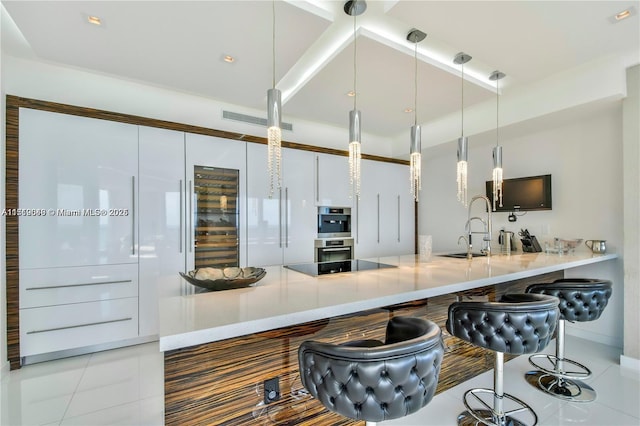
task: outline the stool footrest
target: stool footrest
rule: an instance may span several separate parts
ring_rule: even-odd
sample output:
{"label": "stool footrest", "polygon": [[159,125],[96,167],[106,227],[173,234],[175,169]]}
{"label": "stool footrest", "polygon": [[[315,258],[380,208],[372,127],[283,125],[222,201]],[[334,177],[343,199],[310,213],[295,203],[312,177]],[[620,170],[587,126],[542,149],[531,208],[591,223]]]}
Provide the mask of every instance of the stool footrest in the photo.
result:
{"label": "stool footrest", "polygon": [[[585,380],[592,377],[592,372],[585,366],[575,361],[568,359],[560,359],[554,355],[550,354],[534,354],[529,357],[530,364],[537,369],[547,374],[561,378],[575,380]],[[568,365],[573,366],[577,368],[577,371],[568,371],[564,368]],[[561,370],[560,364],[564,365]],[[546,361],[547,365],[541,363]]]}
{"label": "stool footrest", "polygon": [[[509,409],[505,409],[503,413],[496,413],[492,405],[496,395],[493,389],[479,388],[468,390],[464,395],[463,401],[467,411],[462,413],[458,417],[458,425],[467,424],[477,424],[479,423],[490,426],[519,425],[527,425],[534,426],[537,422],[537,415],[530,406],[521,400],[509,394],[503,394],[502,399],[504,402],[511,401]],[[519,413],[527,413],[523,416],[529,417],[533,421],[523,421],[512,416]]]}

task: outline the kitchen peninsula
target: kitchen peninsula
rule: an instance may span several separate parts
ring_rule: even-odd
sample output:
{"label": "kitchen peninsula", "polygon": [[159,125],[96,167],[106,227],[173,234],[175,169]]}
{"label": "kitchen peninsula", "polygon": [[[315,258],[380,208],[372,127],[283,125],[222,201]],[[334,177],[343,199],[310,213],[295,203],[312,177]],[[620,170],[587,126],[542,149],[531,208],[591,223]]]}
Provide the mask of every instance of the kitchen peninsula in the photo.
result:
{"label": "kitchen peninsula", "polygon": [[[356,339],[382,338],[385,323],[393,315],[423,316],[443,325],[448,305],[458,297],[477,296],[496,298],[506,292],[522,291],[529,282],[548,282],[563,276],[566,269],[617,259],[617,254],[596,255],[581,253],[560,256],[539,253],[458,259],[435,256],[425,264],[413,255],[376,258],[371,260],[398,266],[394,268],[311,277],[279,266],[267,267],[267,275],[253,287],[221,292],[213,292],[162,299],[160,303],[160,348],[165,354],[165,424],[213,424],[269,420],[269,425],[295,420],[295,424],[354,424],[326,411],[303,390],[297,371],[297,348],[302,341],[310,339],[345,341]],[[473,349],[446,335],[445,344],[449,349],[444,358],[457,366],[453,370],[444,363],[438,392],[491,367],[481,349]],[[279,377],[281,399],[268,405],[264,404],[264,380]]]}

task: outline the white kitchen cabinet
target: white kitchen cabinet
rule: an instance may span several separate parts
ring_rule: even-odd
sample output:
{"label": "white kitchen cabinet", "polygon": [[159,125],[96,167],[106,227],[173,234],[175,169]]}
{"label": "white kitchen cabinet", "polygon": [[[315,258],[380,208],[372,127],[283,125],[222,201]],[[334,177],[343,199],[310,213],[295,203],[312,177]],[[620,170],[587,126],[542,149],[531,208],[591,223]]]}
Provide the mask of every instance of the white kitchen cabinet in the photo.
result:
{"label": "white kitchen cabinet", "polygon": [[20,271],[20,309],[34,308],[38,307],[79,303],[122,298],[138,297],[138,269],[136,264],[123,264],[121,265],[103,265],[61,268],[24,269]]}
{"label": "white kitchen cabinet", "polygon": [[349,180],[349,164],[348,157],[344,156],[318,153],[315,157],[316,186],[315,190],[316,198],[316,205],[320,206],[341,207],[353,207],[353,199],[351,195]]}
{"label": "white kitchen cabinet", "polygon": [[354,221],[355,253],[356,258],[365,258],[414,253],[414,247],[413,233],[415,228],[414,209],[414,204],[409,191],[408,166],[367,160],[362,160],[362,170],[361,197],[356,203],[356,216]]}
{"label": "white kitchen cabinet", "polygon": [[283,175],[282,188],[278,190],[270,197],[267,163],[267,146],[260,144],[247,144],[248,184],[247,218],[248,230],[248,265],[253,266],[260,266],[310,262],[314,261],[314,240],[317,235],[317,209],[312,198],[314,194],[313,153],[290,149],[282,149],[283,162],[282,171]]}
{"label": "white kitchen cabinet", "polygon": [[20,314],[20,353],[22,357],[41,355],[83,347],[87,347],[130,339],[138,337],[138,297],[109,300],[21,309]]}
{"label": "white kitchen cabinet", "polygon": [[195,268],[195,258],[198,241],[196,233],[199,225],[198,221],[203,219],[198,214],[197,208],[199,200],[196,193],[196,184],[199,178],[196,174],[196,170],[202,170],[207,168],[224,169],[234,171],[237,178],[237,194],[232,198],[237,203],[233,208],[237,217],[233,218],[236,224],[233,236],[237,241],[238,258],[240,267],[247,267],[246,240],[247,231],[245,226],[246,222],[246,181],[247,171],[246,142],[231,140],[196,134],[186,133],[185,138],[186,161],[185,168],[187,187],[187,215],[187,239],[186,243],[187,257],[187,271]]}
{"label": "white kitchen cabinet", "polygon": [[61,267],[108,264],[136,263],[138,259],[136,235],[137,208],[138,127],[134,125],[23,108],[20,108],[19,207],[33,214],[20,216],[19,252],[21,269]]}
{"label": "white kitchen cabinet", "polygon": [[187,237],[186,214],[185,143],[185,132],[140,126],[139,131],[139,238],[139,269],[140,291],[139,296],[140,336],[146,336],[158,334],[158,304],[160,298],[179,295],[185,292],[185,287],[190,286],[177,274],[186,270],[186,243]]}

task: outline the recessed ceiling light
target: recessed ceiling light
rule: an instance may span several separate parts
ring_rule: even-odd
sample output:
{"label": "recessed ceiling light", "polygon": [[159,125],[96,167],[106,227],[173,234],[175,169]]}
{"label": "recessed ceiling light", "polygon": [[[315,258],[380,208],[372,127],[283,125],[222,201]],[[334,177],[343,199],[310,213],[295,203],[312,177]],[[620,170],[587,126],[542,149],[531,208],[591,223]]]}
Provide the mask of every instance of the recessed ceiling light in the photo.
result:
{"label": "recessed ceiling light", "polygon": [[346,94],[348,95],[346,96],[353,97],[357,94],[353,91],[354,90],[350,91]]}
{"label": "recessed ceiling light", "polygon": [[87,19],[88,22],[94,25],[100,26],[102,24],[100,18],[96,16],[88,16]]}
{"label": "recessed ceiling light", "polygon": [[233,56],[229,55],[224,55],[223,58],[224,61],[228,63],[232,63],[236,60],[235,59]]}
{"label": "recessed ceiling light", "polygon": [[616,23],[624,20],[637,14],[637,10],[636,7],[632,6],[615,14],[609,17],[608,20],[613,23]]}
{"label": "recessed ceiling light", "polygon": [[629,17],[630,15],[631,17],[631,11],[628,9],[625,10],[615,15],[615,19],[618,21]]}
{"label": "recessed ceiling light", "polygon": [[408,107],[404,109],[405,114],[406,113],[410,113],[413,112],[413,109],[410,107]]}

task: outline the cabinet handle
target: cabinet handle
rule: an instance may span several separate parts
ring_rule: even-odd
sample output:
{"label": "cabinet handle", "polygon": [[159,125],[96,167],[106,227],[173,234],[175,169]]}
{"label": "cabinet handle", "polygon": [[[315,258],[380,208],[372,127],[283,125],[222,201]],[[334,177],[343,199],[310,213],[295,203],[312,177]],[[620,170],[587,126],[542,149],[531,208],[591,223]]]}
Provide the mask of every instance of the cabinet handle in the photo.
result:
{"label": "cabinet handle", "polygon": [[397,200],[398,224],[398,236],[397,241],[400,242],[401,240],[400,217],[400,195],[397,196]]}
{"label": "cabinet handle", "polygon": [[316,156],[316,202],[319,202],[319,191],[320,187],[319,180],[319,156]]}
{"label": "cabinet handle", "polygon": [[53,289],[64,288],[75,287],[86,286],[103,285],[110,284],[127,283],[131,283],[133,280],[116,280],[118,281],[113,281],[95,282],[85,283],[69,284],[56,286],[32,287],[26,288],[27,291],[34,290],[40,290]]}
{"label": "cabinet handle", "polygon": [[111,320],[97,322],[80,324],[71,326],[60,327],[47,329],[27,331],[27,335],[47,332],[63,330],[84,327],[112,323],[132,320],[132,317],[125,317],[127,318],[122,318]]}
{"label": "cabinet handle", "polygon": [[193,233],[192,229],[193,225],[193,216],[192,209],[193,205],[192,182],[193,181],[189,180],[188,197],[189,195],[189,209],[188,213],[189,221],[189,228],[187,232],[188,232],[189,238],[189,252],[193,252]]}
{"label": "cabinet handle", "polygon": [[132,239],[132,255],[135,255],[135,206],[135,192],[136,194],[135,187],[135,176],[132,176]]}
{"label": "cabinet handle", "polygon": [[286,188],[285,189],[285,236],[285,247],[288,248],[288,187]]}
{"label": "cabinet handle", "polygon": [[278,212],[279,222],[279,247],[282,248],[282,190],[280,187],[279,192],[279,198],[278,202],[279,202],[278,206],[279,206]]}
{"label": "cabinet handle", "polygon": [[183,253],[183,240],[182,236],[184,231],[183,230],[183,219],[184,221],[183,214],[183,181],[179,179],[179,209],[180,215],[179,213],[180,218],[179,229],[179,253]]}
{"label": "cabinet handle", "polygon": [[377,242],[380,243],[380,195],[378,192],[377,197]]}

